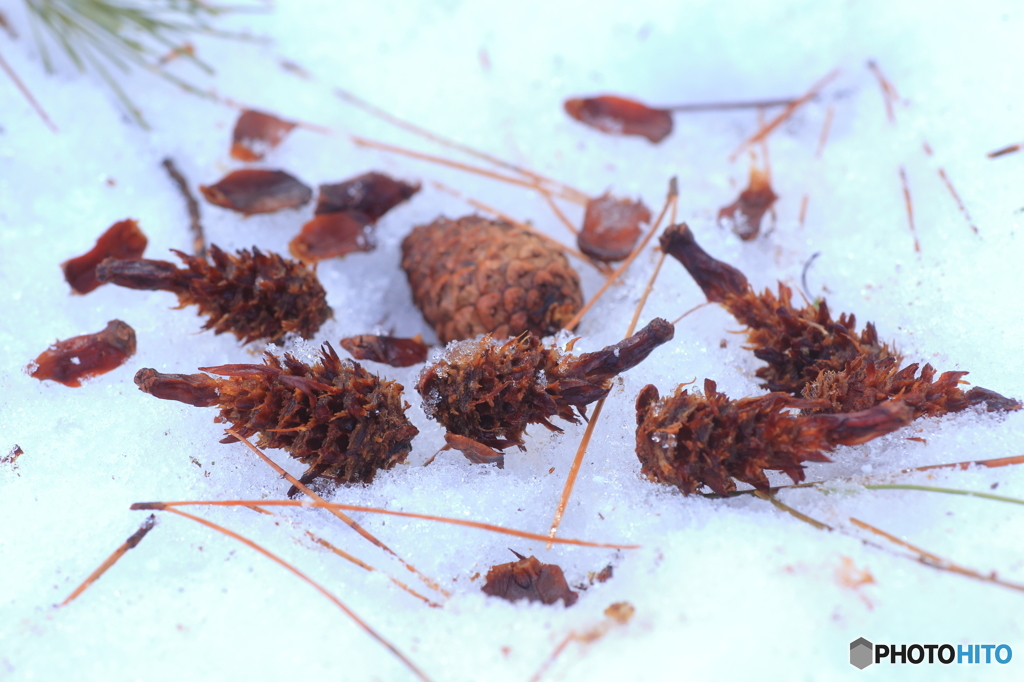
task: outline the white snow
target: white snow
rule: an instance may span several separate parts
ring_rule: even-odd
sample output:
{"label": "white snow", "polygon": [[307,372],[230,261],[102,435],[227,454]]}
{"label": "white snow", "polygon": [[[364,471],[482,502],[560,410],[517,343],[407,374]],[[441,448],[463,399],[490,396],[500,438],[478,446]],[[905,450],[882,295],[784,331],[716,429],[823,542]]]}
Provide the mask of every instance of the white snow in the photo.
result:
{"label": "white snow", "polygon": [[[380,220],[377,250],[321,263],[319,273],[335,315],[310,342],[289,341],[287,348],[306,359],[321,342],[381,329],[437,341],[413,304],[399,261],[399,242],[413,225],[474,210],[434,180],[570,241],[542,198],[521,188],[351,144],[349,133],[452,157],[450,152],[366,115],[332,94],[340,86],[409,121],[598,195],[607,189],[660,208],[670,176],[680,179],[679,213],[711,254],[742,269],[757,288],[799,282],[804,262],[820,251],[807,276],[810,293],[876,327],[911,360],[969,372],[968,380],[1009,396],[1024,397],[1020,230],[1024,152],[990,160],[985,153],[1022,139],[1019,37],[1024,23],[1019,2],[979,2],[959,9],[943,3],[523,2],[511,3],[410,2],[280,3],[267,13],[230,15],[217,25],[266,39],[256,43],[197,38],[197,54],[218,68],[210,77],[176,63],[175,73],[236,102],[331,129],[332,135],[298,127],[258,167],[284,169],[313,186],[376,170],[425,185],[421,193]],[[634,551],[556,546],[455,526],[358,513],[353,518],[453,594],[446,600],[323,510],[275,510],[275,518],[239,508],[186,508],[261,543],[325,586],[436,680],[528,680],[567,634],[595,628],[612,602],[630,601],[636,616],[589,644],[574,643],[545,671],[544,680],[811,679],[1020,679],[1024,656],[1020,592],[918,563],[910,552],[851,523],[854,517],[959,565],[1024,585],[1024,512],[1015,505],[969,497],[863,487],[888,482],[947,487],[1024,498],[1024,467],[898,473],[906,467],[1024,455],[1024,412],[997,416],[976,411],[926,420],[808,467],[808,478],[826,485],[780,492],[779,500],[836,530],[822,531],[750,495],[727,500],[690,497],[642,479],[634,452],[634,396],[649,382],[666,394],[683,382],[710,377],[732,398],[759,393],[755,360],[726,311],[707,305],[679,322],[675,338],[617,381],[599,418],[559,536],[642,546]],[[242,166],[227,155],[237,111],[136,71],[123,81],[153,129],[134,127],[99,78],[67,66],[46,75],[19,2],[3,6],[20,39],[0,34],[0,51],[55,120],[59,133],[50,132],[6,77],[0,88],[0,457],[19,444],[25,454],[0,469],[0,680],[412,679],[409,670],[313,589],[251,549],[181,517],[159,513],[156,529],[71,605],[55,608],[149,513],[128,511],[133,501],[281,499],[289,486],[240,445],[223,445],[214,412],[145,396],[131,382],[137,368],[189,373],[201,366],[257,361],[263,348],[203,332],[193,309],[173,310],[175,296],[105,286],[86,296],[71,296],[58,264],[87,250],[114,221],[134,217],[150,240],[146,257],[175,260],[167,249],[191,247],[185,203],[159,163],[170,155],[195,188]],[[469,519],[546,534],[585,425],[562,424],[562,435],[532,428],[525,453],[509,450],[503,471],[446,452],[422,466],[445,442],[412,388],[421,369],[368,366],[406,386],[410,418],[421,431],[409,464],[379,475],[371,486],[337,489],[333,501]],[[727,158],[758,126],[753,111],[676,115],[674,133],[661,144],[600,134],[567,118],[560,105],[568,97],[610,92],[658,104],[796,96],[835,67],[840,76],[768,139],[773,187],[780,197],[774,230],[749,243],[716,226],[715,216],[747,183],[750,158]],[[75,389],[31,378],[23,369],[55,340],[98,331],[118,317],[137,331],[138,353],[124,366]],[[507,603],[479,592],[488,566],[513,560],[509,549],[561,565],[573,586],[612,563],[614,578],[587,588],[573,608]],[[1009,644],[1016,654],[1008,665],[876,665],[862,673],[848,663],[849,642],[863,636],[876,643]],[[313,207],[247,218],[201,202],[208,240],[228,249],[252,246],[283,252]],[[657,258],[651,247],[582,321],[575,354],[620,341]],[[673,319],[704,299],[680,265],[668,260],[640,320]],[[394,586],[382,572],[367,573],[310,540],[308,530],[442,603],[433,609]],[[869,60],[875,60],[903,98],[891,123]],[[901,167],[912,195],[919,254],[904,210]],[[602,284],[599,273],[577,262],[587,298]],[[952,182],[980,233],[974,234],[937,171]],[[836,112],[823,154],[814,155],[829,106]],[[268,454],[296,476],[303,466],[273,450]],[[307,81],[280,67],[288,59],[313,74]],[[583,210],[562,204],[574,221]]]}

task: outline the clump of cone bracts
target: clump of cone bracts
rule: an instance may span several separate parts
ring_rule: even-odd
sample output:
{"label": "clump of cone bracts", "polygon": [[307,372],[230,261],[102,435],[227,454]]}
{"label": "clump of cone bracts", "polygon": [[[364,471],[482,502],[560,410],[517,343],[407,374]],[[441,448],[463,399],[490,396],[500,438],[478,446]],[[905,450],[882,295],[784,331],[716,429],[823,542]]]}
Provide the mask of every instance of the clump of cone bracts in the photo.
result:
{"label": "clump of cone bracts", "polygon": [[[320,359],[311,367],[287,353],[281,358],[266,353],[263,365],[238,364],[199,368],[211,374],[163,374],[147,367],[136,374],[135,382],[142,391],[164,399],[172,399],[199,407],[220,406],[220,414],[214,421],[230,424],[243,438],[258,434],[258,447],[281,448],[309,467],[302,480],[307,482],[318,476],[345,483],[370,483],[379,469],[389,469],[405,461],[418,430],[407,420],[401,385],[372,375],[356,362],[341,360],[330,344],[323,345]],[[235,442],[230,435],[221,442]]]}
{"label": "clump of cone bracts", "polygon": [[834,320],[824,299],[799,308],[792,304],[792,289],[779,282],[777,295],[768,289],[757,295],[739,270],[708,255],[696,242],[689,228],[685,224],[670,226],[661,238],[661,248],[680,261],[701,288],[709,301],[720,303],[747,329],[747,339],[755,355],[768,364],[755,372],[767,389],[815,400],[810,412],[848,412],[866,409],[892,398],[900,398],[913,408],[915,416],[936,416],[959,411],[975,404],[985,404],[989,411],[1020,409],[1020,403],[983,388],[976,387],[964,392],[959,385],[965,371],[945,372],[935,379],[936,369],[927,364],[918,372],[919,364],[911,364],[901,369],[902,355],[879,339],[874,325],[870,322],[858,333],[854,314],[842,314]]}
{"label": "clump of cone bracts", "polygon": [[785,393],[773,393],[733,401],[718,391],[715,382],[709,379],[704,382],[704,395],[692,393],[680,386],[673,395],[662,399],[654,385],[647,385],[637,398],[636,450],[644,474],[653,481],[675,485],[685,494],[693,494],[705,485],[720,495],[736,490],[734,478],[765,491],[769,486],[765,470],[780,470],[797,483],[804,479],[803,462],[830,462],[823,453],[833,450],[836,445],[855,445],[891,432],[909,423],[913,417],[913,409],[901,401],[888,401],[863,411],[846,414],[793,414],[789,408],[809,408],[808,401],[798,400]]}
{"label": "clump of cone bracts", "polygon": [[657,347],[673,338],[674,327],[658,317],[637,333],[621,342],[600,351],[573,356],[543,344],[533,334],[524,334],[502,343],[489,336],[456,344],[445,357],[427,368],[421,376],[417,389],[424,398],[424,408],[428,416],[440,422],[450,433],[467,437],[493,448],[503,449],[513,445],[522,446],[522,437],[528,424],[541,424],[551,430],[560,430],[548,420],[555,416],[577,424],[577,412],[584,415],[586,406],[606,396],[610,390],[612,377],[639,364]]}
{"label": "clump of cone bracts", "polygon": [[212,262],[171,249],[186,265],[182,269],[167,261],[106,259],[97,267],[97,278],[102,282],[110,282],[133,289],[170,291],[178,296],[180,307],[197,304],[200,314],[209,318],[203,329],[213,329],[217,334],[231,332],[244,343],[263,338],[277,344],[289,331],[309,339],[333,313],[326,302],[326,294],[315,273],[299,262],[257,249],[239,251],[234,256],[211,244],[209,251]]}
{"label": "clump of cone bracts", "polygon": [[526,230],[501,221],[493,221],[477,216],[468,216],[455,221],[440,218],[429,224],[416,227],[402,242],[402,266],[407,274],[415,302],[442,342],[469,339],[485,333],[502,338],[528,331],[538,336],[550,335],[560,330],[583,305],[578,275],[558,248]]}

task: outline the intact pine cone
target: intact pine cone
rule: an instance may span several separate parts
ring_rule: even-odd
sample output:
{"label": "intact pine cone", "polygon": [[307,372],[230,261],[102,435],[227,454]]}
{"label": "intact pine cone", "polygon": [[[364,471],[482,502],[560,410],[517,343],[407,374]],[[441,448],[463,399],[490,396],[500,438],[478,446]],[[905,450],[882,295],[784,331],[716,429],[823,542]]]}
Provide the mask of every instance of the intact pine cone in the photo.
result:
{"label": "intact pine cone", "polygon": [[[346,483],[370,483],[379,469],[390,469],[406,459],[418,430],[406,419],[401,385],[372,375],[356,362],[341,360],[329,343],[322,347],[320,360],[311,367],[287,353],[281,358],[267,353],[262,365],[240,364],[199,368],[223,379],[201,374],[163,374],[148,368],[139,370],[134,380],[142,391],[164,399],[171,399],[200,407],[220,406],[220,414],[214,421],[230,424],[243,437],[259,434],[258,447],[280,448],[310,467],[301,479],[307,482],[319,476]],[[228,443],[236,441],[230,436],[220,442]]]}
{"label": "intact pine cone", "polygon": [[404,240],[402,266],[407,274],[415,302],[442,342],[472,338],[486,332],[500,339],[527,331],[540,337],[558,332],[583,305],[579,277],[562,253],[549,243],[528,231],[501,221],[493,221],[477,216],[467,216],[456,221],[440,218],[429,224],[416,227]]}
{"label": "intact pine cone", "polygon": [[525,333],[502,344],[489,336],[456,344],[445,357],[427,368],[421,376],[417,389],[424,398],[424,409],[428,416],[440,422],[450,433],[467,437],[493,448],[503,449],[513,445],[522,447],[522,437],[528,424],[538,423],[553,431],[561,431],[548,420],[554,416],[578,424],[577,413],[585,415],[585,406],[606,396],[611,388],[611,378],[639,364],[657,347],[674,337],[674,326],[657,317],[643,329],[625,340],[600,351],[575,356],[563,354],[556,348],[543,345],[535,335]]}
{"label": "intact pine cone", "polygon": [[286,259],[277,254],[243,249],[233,256],[211,244],[209,254],[213,262],[172,249],[187,267],[181,270],[169,261],[105,259],[96,269],[99,281],[139,290],[166,290],[177,294],[181,307],[194,304],[199,306],[199,313],[209,318],[203,329],[213,329],[217,334],[230,331],[244,343],[265,338],[276,344],[290,331],[309,339],[333,313],[326,302],[325,292],[315,273],[300,262]]}
{"label": "intact pine cone", "polygon": [[792,289],[779,282],[777,297],[770,289],[756,295],[741,271],[708,255],[696,242],[689,228],[685,224],[670,226],[661,238],[661,249],[679,260],[702,289],[709,302],[719,302],[741,323],[748,327],[747,337],[755,356],[768,364],[755,372],[770,391],[781,391],[815,401],[811,412],[850,412],[866,409],[889,399],[902,399],[914,409],[915,417],[940,415],[963,410],[972,405],[984,403],[989,411],[1019,409],[1021,403],[977,386],[966,392],[959,388],[960,379],[968,372],[947,372],[934,379],[936,371],[928,364],[917,378],[917,363],[900,369],[903,358],[899,352],[879,340],[875,326],[870,322],[858,333],[854,314],[842,314],[834,321],[824,300],[798,308],[792,305]]}
{"label": "intact pine cone", "polygon": [[830,462],[824,454],[839,444],[854,445],[891,432],[909,423],[913,417],[913,409],[901,401],[888,401],[863,411],[846,414],[803,415],[789,413],[788,408],[806,407],[807,401],[796,400],[784,392],[733,400],[718,391],[714,381],[705,379],[703,396],[678,387],[672,396],[662,399],[654,385],[645,386],[636,400],[637,420],[636,451],[642,465],[641,471],[651,480],[674,485],[688,496],[706,485],[720,495],[736,490],[734,478],[762,490],[770,488],[765,470],[780,470],[797,483],[804,479],[803,461]]}

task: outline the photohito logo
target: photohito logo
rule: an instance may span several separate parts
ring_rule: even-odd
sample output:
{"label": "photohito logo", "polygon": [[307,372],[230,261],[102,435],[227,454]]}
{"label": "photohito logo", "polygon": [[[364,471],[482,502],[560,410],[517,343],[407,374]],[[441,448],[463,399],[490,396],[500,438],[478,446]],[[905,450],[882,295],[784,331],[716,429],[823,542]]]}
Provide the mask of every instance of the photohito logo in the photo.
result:
{"label": "photohito logo", "polygon": [[876,645],[862,637],[850,642],[850,664],[862,670],[874,663],[880,663],[887,659],[890,664],[919,664],[923,663],[960,664],[1008,664],[1012,658],[1012,648],[1006,644],[972,644],[954,646],[949,644],[882,644]]}

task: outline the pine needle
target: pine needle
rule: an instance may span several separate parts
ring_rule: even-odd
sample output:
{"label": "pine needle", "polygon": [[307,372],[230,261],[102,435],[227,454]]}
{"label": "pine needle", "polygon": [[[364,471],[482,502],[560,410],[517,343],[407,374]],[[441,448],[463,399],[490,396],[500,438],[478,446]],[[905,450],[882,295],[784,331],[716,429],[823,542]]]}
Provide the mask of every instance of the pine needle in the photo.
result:
{"label": "pine needle", "polygon": [[211,96],[165,70],[160,61],[161,54],[171,49],[206,73],[213,74],[213,68],[196,57],[191,50],[181,49],[190,35],[203,34],[243,40],[243,35],[218,31],[209,25],[207,20],[238,9],[206,4],[200,0],[152,0],[145,2],[126,0],[24,0],[32,24],[31,28],[46,70],[51,73],[55,70],[51,42],[82,72],[93,71],[106,83],[137,124],[144,128],[149,128],[141,112],[119,82],[118,73],[128,73],[133,66],[156,74],[193,94]]}

